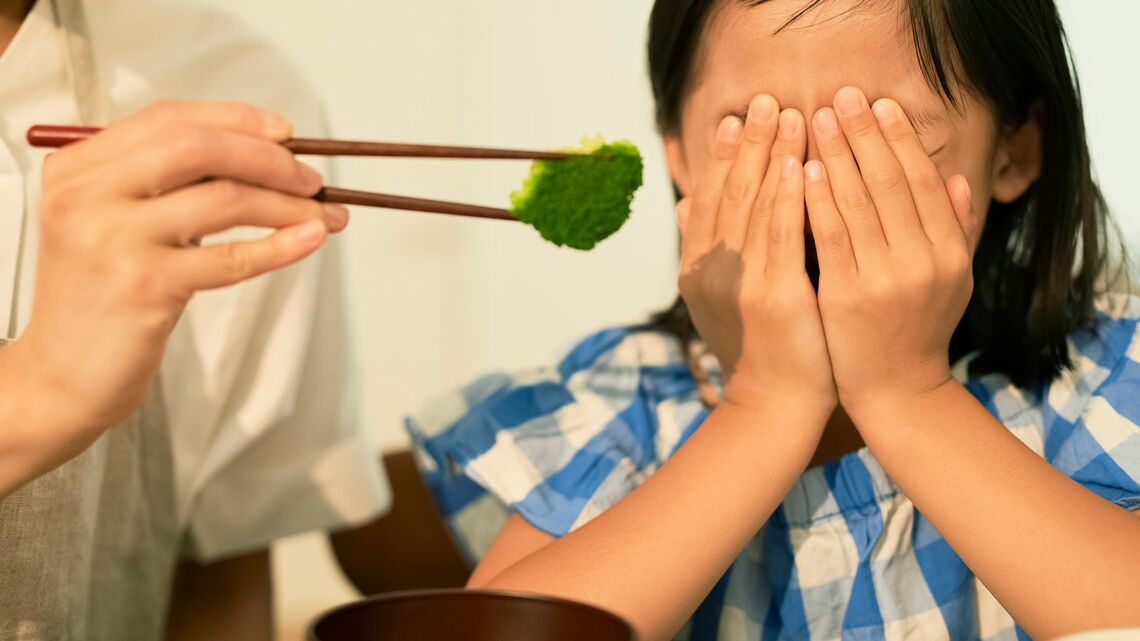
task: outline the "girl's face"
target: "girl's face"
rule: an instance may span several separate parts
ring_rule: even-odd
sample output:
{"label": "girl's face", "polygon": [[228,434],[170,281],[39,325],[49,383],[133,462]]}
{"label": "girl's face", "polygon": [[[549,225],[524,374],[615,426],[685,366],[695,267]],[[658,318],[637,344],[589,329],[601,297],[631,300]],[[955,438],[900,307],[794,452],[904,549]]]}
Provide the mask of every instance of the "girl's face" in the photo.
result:
{"label": "girl's face", "polygon": [[966,91],[959,92],[961,108],[954,108],[932,90],[919,67],[909,19],[902,1],[864,2],[853,0],[826,0],[781,31],[780,27],[805,6],[806,0],[769,0],[758,6],[738,0],[725,0],[714,12],[693,70],[693,87],[683,106],[680,133],[666,137],[667,159],[675,182],[683,193],[690,196],[711,152],[717,126],[724,117],[734,114],[744,118],[750,101],[759,94],[770,94],[785,108],[800,110],[808,123],[808,160],[819,157],[811,122],[818,109],[832,106],[837,91],[847,85],[861,87],[871,102],[884,97],[895,99],[909,115],[925,148],[946,179],[957,173],[967,177],[974,192],[976,210],[984,217],[992,199],[1009,203],[1020,197],[1038,177],[1040,160],[1040,129],[1033,120],[1019,131],[1001,133],[988,107]]}

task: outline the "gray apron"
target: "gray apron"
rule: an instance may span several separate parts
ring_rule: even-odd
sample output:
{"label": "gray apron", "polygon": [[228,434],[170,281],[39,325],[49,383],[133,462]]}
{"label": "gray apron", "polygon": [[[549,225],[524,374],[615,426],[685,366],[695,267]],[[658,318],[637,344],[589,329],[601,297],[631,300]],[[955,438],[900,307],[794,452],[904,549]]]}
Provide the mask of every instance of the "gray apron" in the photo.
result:
{"label": "gray apron", "polygon": [[[0,641],[157,641],[162,638],[172,573],[178,556],[179,534],[176,519],[170,441],[157,384],[140,410],[126,423],[106,433],[84,454],[0,500]],[[76,0],[50,0],[57,23],[65,29],[73,87],[82,122],[89,124],[105,124],[107,102],[102,98],[86,33],[82,5]]]}

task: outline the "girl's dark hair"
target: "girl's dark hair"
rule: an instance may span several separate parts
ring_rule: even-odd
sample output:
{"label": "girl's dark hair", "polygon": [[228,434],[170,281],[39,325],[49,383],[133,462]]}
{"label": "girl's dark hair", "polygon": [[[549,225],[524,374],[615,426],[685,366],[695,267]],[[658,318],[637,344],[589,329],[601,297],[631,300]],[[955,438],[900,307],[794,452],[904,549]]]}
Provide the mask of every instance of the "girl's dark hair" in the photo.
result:
{"label": "girl's dark hair", "polygon": [[[1092,176],[1079,87],[1070,59],[1063,27],[1053,0],[902,0],[907,8],[918,58],[929,85],[952,106],[960,106],[963,90],[988,103],[1003,131],[1013,131],[1035,117],[1042,127],[1043,164],[1040,179],[1016,203],[993,203],[975,259],[975,294],[951,342],[952,360],[980,350],[974,370],[1003,372],[1020,385],[1049,380],[1071,365],[1065,337],[1092,322],[1098,282],[1108,264],[1109,221],[1106,204]],[[656,0],[650,19],[648,47],[649,72],[655,98],[658,129],[664,135],[679,134],[683,104],[695,80],[703,36],[719,3],[736,2],[755,7],[765,0]],[[687,346],[697,335],[683,301],[679,297],[671,308],[654,316],[653,323],[677,336]],[[789,25],[826,0],[805,0],[808,4],[791,18]]]}

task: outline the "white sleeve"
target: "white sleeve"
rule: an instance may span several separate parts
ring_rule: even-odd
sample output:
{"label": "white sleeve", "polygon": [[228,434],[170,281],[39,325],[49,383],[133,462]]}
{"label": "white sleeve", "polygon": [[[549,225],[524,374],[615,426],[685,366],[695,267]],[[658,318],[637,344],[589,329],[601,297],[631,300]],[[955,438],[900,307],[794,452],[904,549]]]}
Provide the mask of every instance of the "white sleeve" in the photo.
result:
{"label": "white sleeve", "polygon": [[275,538],[309,530],[338,528],[367,521],[386,508],[391,497],[380,470],[378,451],[359,424],[356,399],[356,379],[346,316],[339,244],[334,240],[322,252],[291,268],[232,288],[201,294],[193,300],[169,345],[160,380],[171,432],[179,516],[187,532],[188,552],[198,559],[209,560],[263,547]]}
{"label": "white sleeve", "polygon": [[[159,379],[171,437],[178,515],[187,535],[188,553],[207,561],[266,546],[272,539],[307,530],[343,527],[368,520],[387,507],[390,499],[376,448],[358,420],[351,336],[348,329],[339,243],[334,239],[321,252],[290,268],[228,289],[196,294],[170,340]],[[110,96],[113,118],[123,116],[158,98],[246,101],[283,113],[293,121],[299,136],[321,136],[325,128],[323,110],[306,82],[280,52],[253,36],[245,25],[206,3],[174,1],[101,0],[87,10],[101,81]],[[329,168],[318,159],[306,159],[327,177]],[[136,29],[137,24],[162,24],[162,30]],[[226,235],[231,239],[254,234],[248,229]]]}

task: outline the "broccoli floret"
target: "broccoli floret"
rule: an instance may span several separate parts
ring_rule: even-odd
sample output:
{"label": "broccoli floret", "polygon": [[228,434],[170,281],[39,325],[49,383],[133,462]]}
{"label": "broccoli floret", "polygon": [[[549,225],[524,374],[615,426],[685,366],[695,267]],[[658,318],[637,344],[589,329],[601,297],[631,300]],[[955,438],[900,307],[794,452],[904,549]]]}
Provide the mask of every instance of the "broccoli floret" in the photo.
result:
{"label": "broccoli floret", "polygon": [[520,189],[511,194],[512,215],[536,228],[544,238],[556,245],[588,250],[620,229],[629,216],[633,196],[643,183],[643,162],[638,148],[627,140],[607,144],[599,137],[583,139],[581,148],[566,151],[589,154],[578,158],[534,162],[529,175]]}

